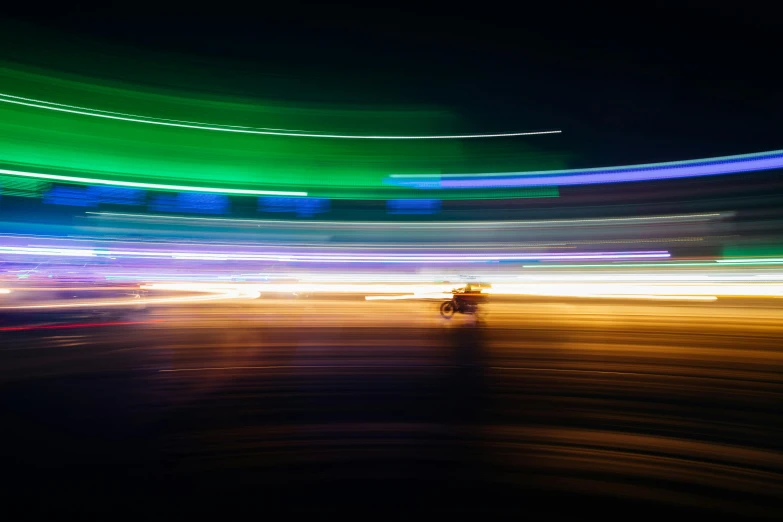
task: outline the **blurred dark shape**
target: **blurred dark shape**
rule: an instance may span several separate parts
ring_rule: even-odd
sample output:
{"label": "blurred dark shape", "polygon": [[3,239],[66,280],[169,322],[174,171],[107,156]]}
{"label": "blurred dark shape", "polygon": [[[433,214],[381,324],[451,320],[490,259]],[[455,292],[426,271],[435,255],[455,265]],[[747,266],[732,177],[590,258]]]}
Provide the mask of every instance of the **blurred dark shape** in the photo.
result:
{"label": "blurred dark shape", "polygon": [[[101,204],[140,206],[144,204],[146,199],[146,192],[141,190],[128,188],[94,185],[85,187],[65,185],[53,185],[43,196],[43,203],[57,205],[94,208]],[[179,208],[185,211],[193,210],[198,212],[198,207],[189,206],[180,201]],[[171,196],[166,195],[164,199],[168,197],[168,201],[171,201]],[[160,205],[162,201],[156,201],[155,205]]]}
{"label": "blurred dark shape", "polygon": [[[81,512],[103,509],[143,512],[199,513],[207,504],[221,511],[249,507],[303,511],[468,511],[560,516],[577,507],[589,514],[679,513],[686,509],[746,515],[780,513],[781,440],[778,420],[781,388],[780,311],[765,306],[750,310],[732,305],[594,302],[581,300],[521,302],[495,300],[486,326],[465,315],[434,324],[435,303],[422,307],[420,323],[407,302],[387,301],[359,327],[351,302],[280,300],[266,307],[260,301],[128,310],[122,322],[96,317],[76,317],[69,309],[28,316],[14,314],[12,323],[36,328],[0,332],[0,407],[5,419],[0,435],[0,456],[12,481],[0,494],[30,511]],[[503,315],[513,312],[514,321],[503,323]]]}
{"label": "blurred dark shape", "polygon": [[449,437],[453,437],[455,442],[455,451],[453,463],[456,477],[461,481],[474,484],[480,483],[486,478],[485,461],[486,442],[483,436],[486,419],[486,410],[490,391],[487,374],[489,363],[484,328],[474,321],[463,324],[456,325],[448,329],[448,338],[447,349],[453,351],[450,358],[453,363],[448,379],[448,384],[442,399],[448,403],[448,414],[445,419],[445,428]]}
{"label": "blurred dark shape", "polygon": [[435,199],[398,199],[387,201],[387,213],[391,215],[428,215],[437,214],[441,208],[441,200]]}
{"label": "blurred dark shape", "polygon": [[258,200],[258,210],[263,212],[278,213],[288,213],[296,215],[298,217],[311,217],[317,214],[329,212],[331,206],[330,200],[325,198],[305,197],[260,197]]}
{"label": "blurred dark shape", "polygon": [[72,206],[93,207],[97,207],[98,202],[89,189],[91,187],[84,187],[62,186],[56,185],[49,190],[44,196],[43,201],[47,204],[52,204]]}

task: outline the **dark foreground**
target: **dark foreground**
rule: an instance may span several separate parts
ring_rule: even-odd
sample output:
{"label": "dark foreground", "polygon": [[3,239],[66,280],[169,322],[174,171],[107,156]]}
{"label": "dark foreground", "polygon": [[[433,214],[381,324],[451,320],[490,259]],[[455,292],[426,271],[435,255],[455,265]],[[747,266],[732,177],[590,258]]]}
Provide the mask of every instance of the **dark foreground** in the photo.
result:
{"label": "dark foreground", "polygon": [[[274,310],[221,305],[127,312],[122,318],[96,319],[111,324],[0,332],[0,453],[3,465],[5,506],[22,505],[28,513],[106,512],[115,515],[247,514],[254,517],[281,516],[307,511],[365,512],[370,515],[420,511],[511,513],[543,518],[665,515],[685,512],[778,518],[781,514],[783,332],[774,310],[699,305],[613,304],[568,303],[492,314],[483,326],[457,319],[447,326],[422,318],[432,311],[419,305],[380,304],[360,320],[332,303],[327,321],[315,310],[284,303]],[[49,325],[83,325],[86,320],[48,314]]]}

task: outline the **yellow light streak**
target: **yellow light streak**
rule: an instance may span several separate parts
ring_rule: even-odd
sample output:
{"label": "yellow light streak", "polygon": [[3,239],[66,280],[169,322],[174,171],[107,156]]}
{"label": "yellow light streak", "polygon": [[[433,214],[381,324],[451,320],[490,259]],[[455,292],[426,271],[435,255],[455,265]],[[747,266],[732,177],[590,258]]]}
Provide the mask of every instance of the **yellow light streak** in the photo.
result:
{"label": "yellow light streak", "polygon": [[[561,283],[552,282],[542,283],[493,283],[492,288],[483,289],[483,294],[501,296],[553,296],[574,297],[585,296],[592,297],[609,296],[613,298],[641,296],[640,298],[656,299],[649,296],[664,296],[668,299],[682,298],[693,300],[700,296],[709,300],[719,297],[772,297],[783,296],[783,284],[776,282],[762,282],[756,283],[711,281],[702,283],[698,278],[680,283],[676,281],[654,282],[619,282],[611,280],[594,280],[586,284],[568,280]],[[447,299],[452,297],[451,289],[462,284],[382,283],[325,283],[302,282],[298,283],[270,283],[266,284],[248,283],[157,283],[142,285],[141,289],[215,293],[236,292],[245,297],[257,297],[264,294],[286,293],[295,294],[362,294],[366,300]]]}

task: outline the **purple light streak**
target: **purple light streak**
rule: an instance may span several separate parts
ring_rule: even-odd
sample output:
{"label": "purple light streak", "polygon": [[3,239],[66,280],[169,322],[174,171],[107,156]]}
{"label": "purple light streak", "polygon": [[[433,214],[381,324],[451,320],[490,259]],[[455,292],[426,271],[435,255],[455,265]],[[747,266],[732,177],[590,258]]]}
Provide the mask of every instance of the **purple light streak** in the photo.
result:
{"label": "purple light streak", "polygon": [[386,181],[392,184],[424,189],[519,188],[523,187],[580,185],[659,180],[731,174],[783,168],[783,154],[780,150],[749,157],[735,157],[717,158],[697,162],[665,163],[640,166],[629,166],[625,168],[587,169],[530,173],[521,173],[517,175],[499,174],[478,174],[474,176],[460,176],[461,180],[444,174],[438,179],[419,178],[413,177],[402,178],[392,177]]}

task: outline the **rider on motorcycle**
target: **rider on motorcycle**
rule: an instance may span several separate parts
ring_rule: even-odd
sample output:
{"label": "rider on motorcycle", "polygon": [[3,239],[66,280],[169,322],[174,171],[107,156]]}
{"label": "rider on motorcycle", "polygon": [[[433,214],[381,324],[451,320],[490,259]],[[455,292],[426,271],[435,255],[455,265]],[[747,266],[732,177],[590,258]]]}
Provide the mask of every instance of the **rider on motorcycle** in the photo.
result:
{"label": "rider on motorcycle", "polygon": [[467,283],[465,287],[459,288],[454,291],[454,299],[460,307],[465,303],[474,303],[483,301],[484,294],[481,294],[482,290],[482,285],[479,285],[471,283]]}

